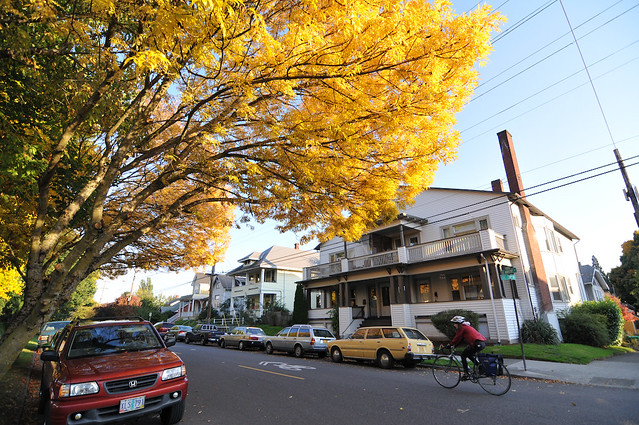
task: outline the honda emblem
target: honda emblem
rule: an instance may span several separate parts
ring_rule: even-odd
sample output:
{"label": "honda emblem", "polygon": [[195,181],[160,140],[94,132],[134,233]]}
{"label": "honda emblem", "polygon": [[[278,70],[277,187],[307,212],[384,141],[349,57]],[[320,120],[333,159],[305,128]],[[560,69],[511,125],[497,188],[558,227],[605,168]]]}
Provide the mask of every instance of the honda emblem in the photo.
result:
{"label": "honda emblem", "polygon": [[137,380],[133,380],[129,381],[129,388],[133,388],[137,387]]}

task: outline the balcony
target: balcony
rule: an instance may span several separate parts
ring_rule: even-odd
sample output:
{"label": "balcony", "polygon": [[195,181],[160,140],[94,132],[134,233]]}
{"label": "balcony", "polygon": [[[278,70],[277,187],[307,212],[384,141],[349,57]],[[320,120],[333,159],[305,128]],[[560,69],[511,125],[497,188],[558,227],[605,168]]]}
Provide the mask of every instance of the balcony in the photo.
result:
{"label": "balcony", "polygon": [[506,242],[504,236],[496,234],[493,230],[489,229],[465,235],[447,239],[439,240],[409,247],[401,247],[395,250],[349,259],[344,259],[340,261],[304,268],[304,280],[310,280],[323,278],[342,273],[400,264],[409,264],[477,253],[494,249],[507,250]]}

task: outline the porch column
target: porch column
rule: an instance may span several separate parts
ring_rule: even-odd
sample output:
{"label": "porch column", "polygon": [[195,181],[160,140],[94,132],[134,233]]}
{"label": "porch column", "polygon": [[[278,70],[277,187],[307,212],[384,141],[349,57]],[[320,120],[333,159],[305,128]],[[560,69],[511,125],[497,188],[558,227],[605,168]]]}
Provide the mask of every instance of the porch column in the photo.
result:
{"label": "porch column", "polygon": [[400,286],[395,283],[396,281],[397,276],[390,276],[389,279],[389,294],[390,300],[389,300],[391,305],[396,304],[398,299],[401,298],[401,294],[398,293]]}

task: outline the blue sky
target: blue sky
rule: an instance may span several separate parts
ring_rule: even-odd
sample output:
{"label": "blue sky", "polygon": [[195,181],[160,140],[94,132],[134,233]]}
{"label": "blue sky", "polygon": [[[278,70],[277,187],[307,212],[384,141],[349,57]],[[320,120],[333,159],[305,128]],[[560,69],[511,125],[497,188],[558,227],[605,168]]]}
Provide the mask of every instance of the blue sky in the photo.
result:
{"label": "blue sky", "polygon": [[[620,264],[621,244],[630,239],[637,228],[631,203],[625,200],[623,193],[625,186],[613,152],[616,147],[624,159],[631,182],[639,187],[639,149],[639,3],[635,0],[498,0],[491,4],[508,19],[493,39],[493,51],[484,67],[480,68],[480,82],[471,101],[457,117],[462,139],[457,160],[439,169],[433,187],[490,190],[490,181],[501,179],[508,190],[496,133],[506,129],[512,134],[523,182],[529,201],[581,238],[575,246],[581,262],[590,265],[592,255],[596,256],[606,272]],[[224,263],[216,265],[216,272],[229,271],[237,265],[238,259],[254,251],[261,251],[273,245],[293,247],[299,237],[293,234],[279,234],[272,223],[232,231],[232,242]],[[143,277],[150,277],[157,293],[182,295],[189,293],[193,270],[180,273],[138,273],[135,277],[135,288]],[[130,288],[134,277],[130,274],[122,279],[99,281],[96,301],[108,302]],[[455,13],[464,13],[476,7],[477,1],[452,1]],[[301,248],[312,249],[317,243],[310,243]]]}

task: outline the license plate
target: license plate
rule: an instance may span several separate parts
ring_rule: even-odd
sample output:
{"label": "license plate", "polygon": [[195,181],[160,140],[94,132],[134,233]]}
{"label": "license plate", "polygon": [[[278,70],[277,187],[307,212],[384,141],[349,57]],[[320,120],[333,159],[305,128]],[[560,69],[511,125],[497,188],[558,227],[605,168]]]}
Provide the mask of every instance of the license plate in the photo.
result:
{"label": "license plate", "polygon": [[136,398],[125,399],[120,401],[120,406],[119,413],[124,413],[132,411],[139,410],[144,408],[145,396],[135,397]]}

